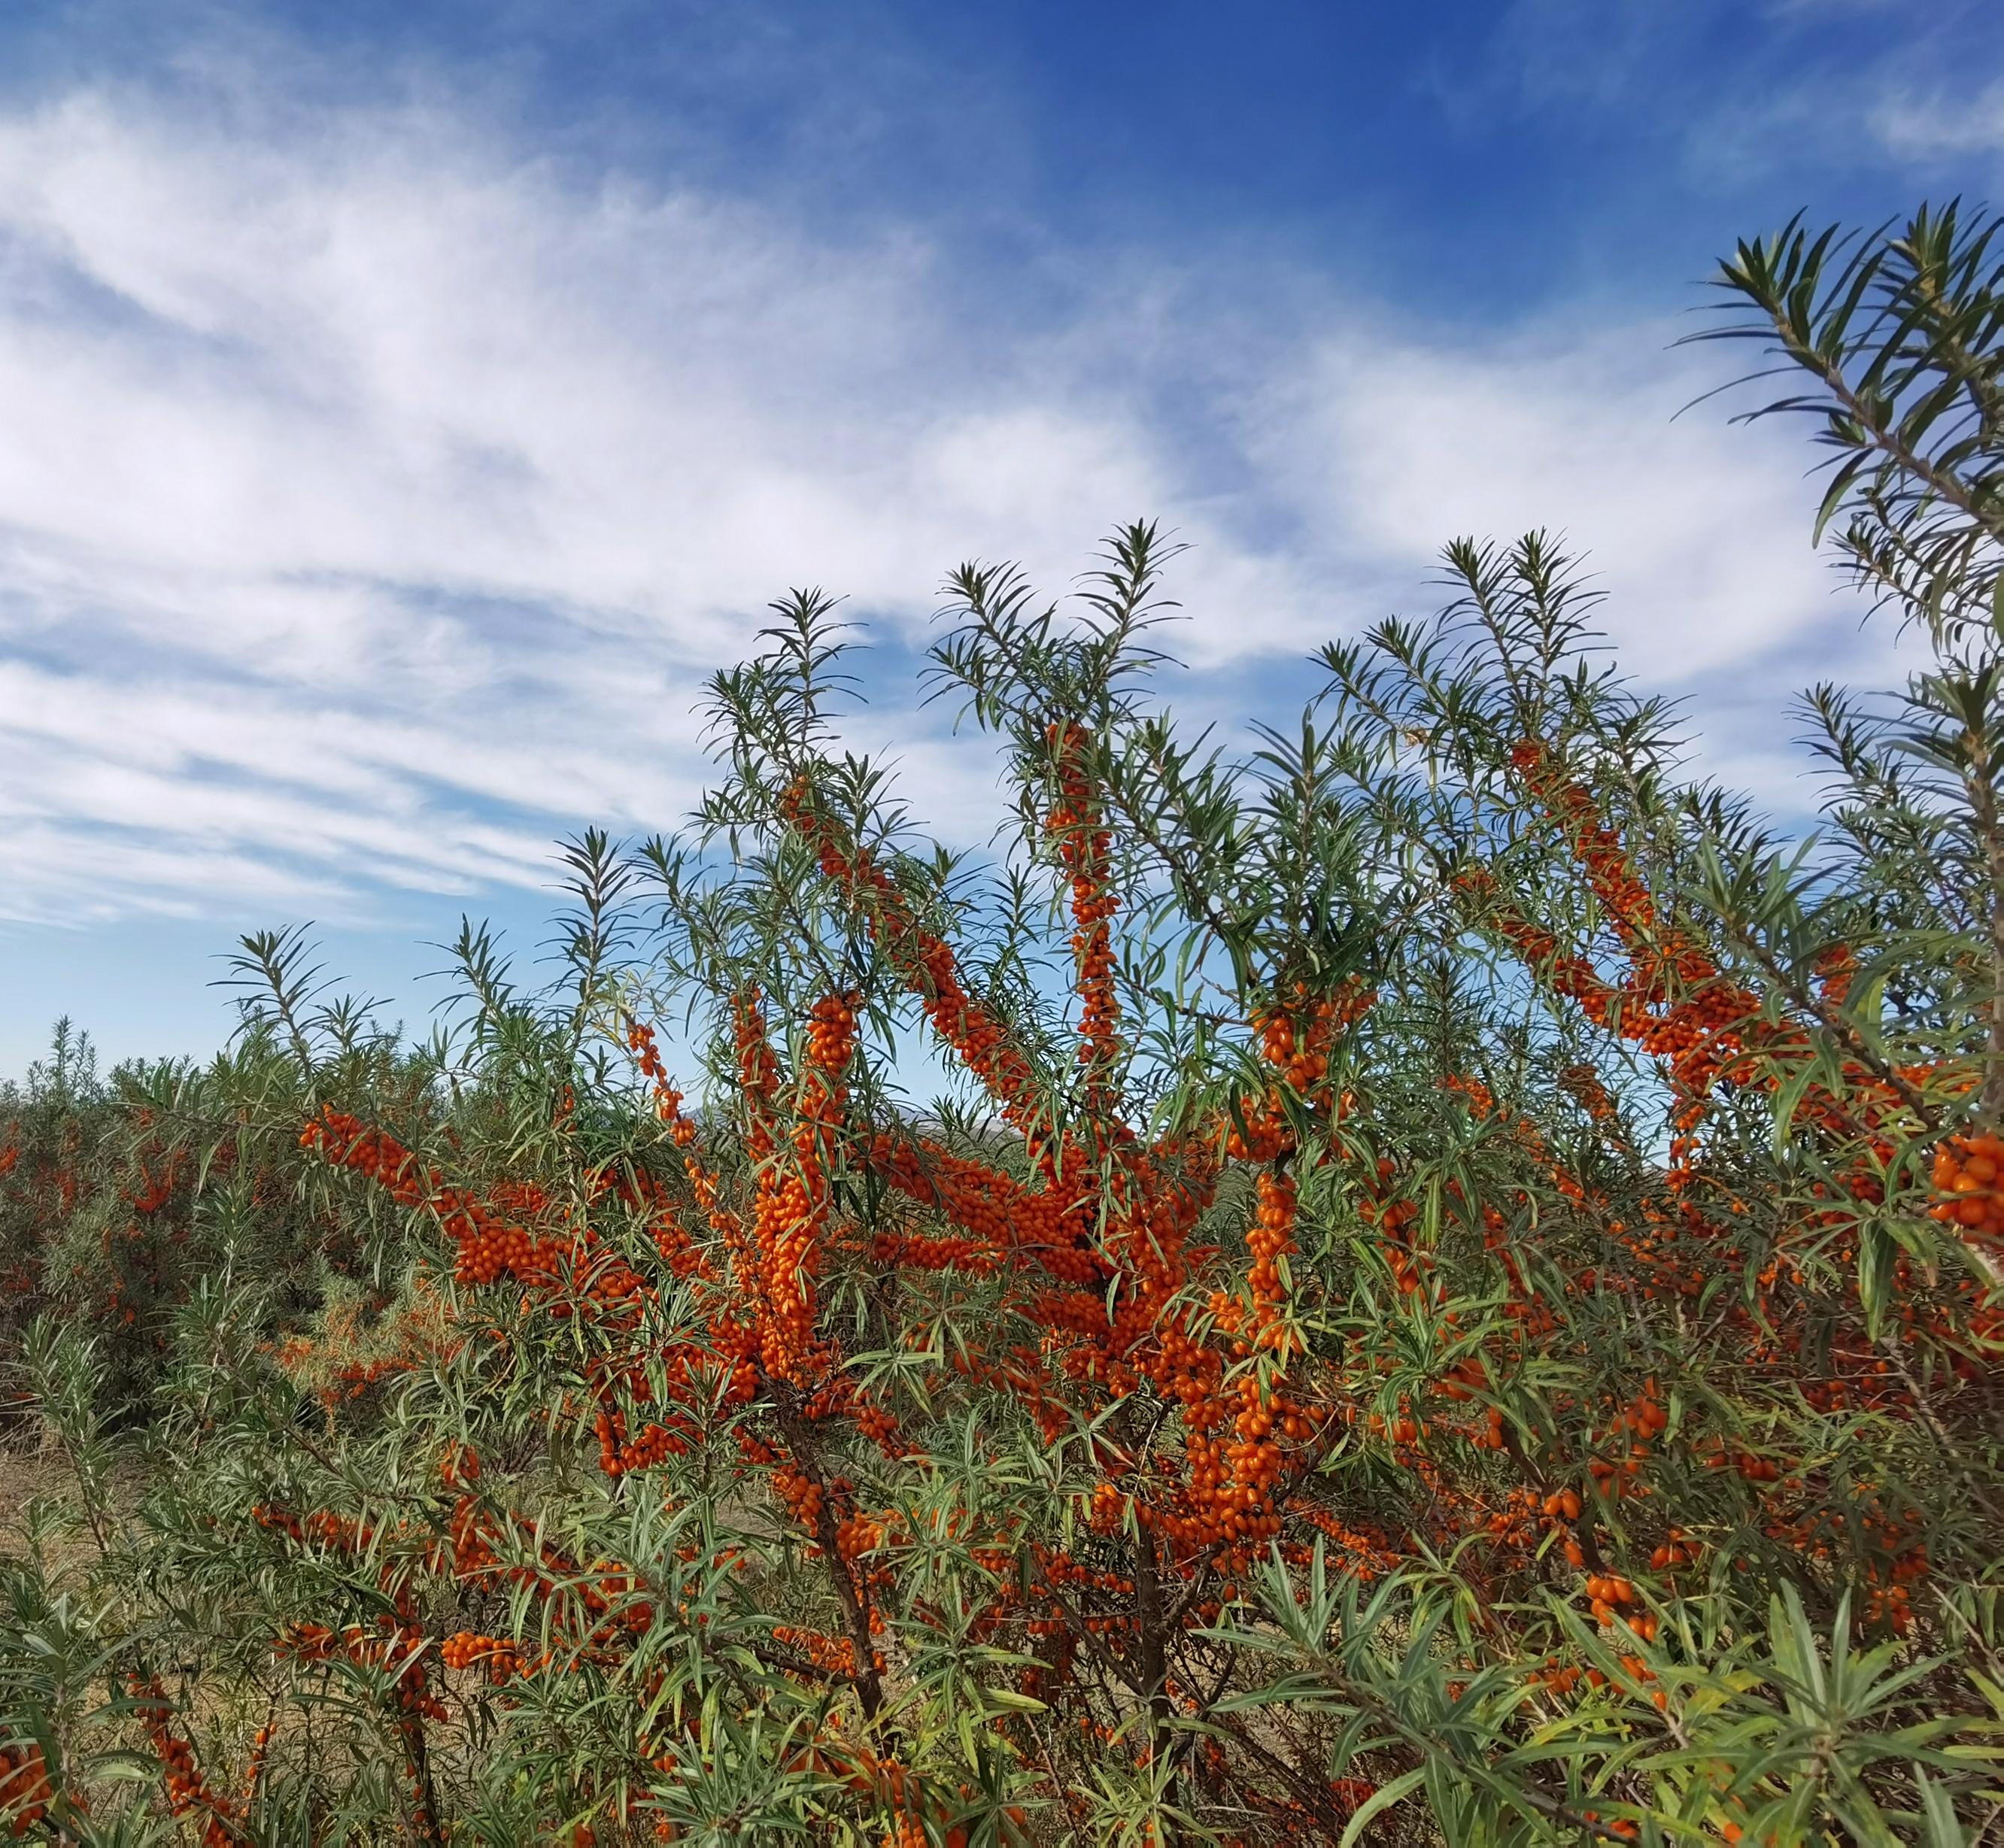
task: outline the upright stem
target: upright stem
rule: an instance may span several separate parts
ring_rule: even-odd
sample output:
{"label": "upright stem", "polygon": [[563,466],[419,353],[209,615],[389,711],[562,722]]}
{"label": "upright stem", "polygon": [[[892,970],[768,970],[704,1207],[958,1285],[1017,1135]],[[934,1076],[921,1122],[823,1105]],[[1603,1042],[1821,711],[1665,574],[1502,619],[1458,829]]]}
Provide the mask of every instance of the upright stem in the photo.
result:
{"label": "upright stem", "polygon": [[1157,1554],[1152,1530],[1141,1524],[1137,1540],[1135,1579],[1141,1678],[1148,1705],[1151,1762],[1166,1748],[1172,1715],[1167,1684],[1166,1637]]}
{"label": "upright stem", "polygon": [[1981,1110],[1985,1122],[1994,1122],[2004,1115],[2004,831],[2001,831],[1988,742],[1978,729],[1971,726],[1964,735],[1968,765],[1965,781],[1978,839],[1982,852],[1989,884],[1988,908],[1992,988]]}
{"label": "upright stem", "polygon": [[427,1738],[422,1717],[413,1711],[400,1715],[397,1724],[405,1746],[412,1782],[412,1797],[419,1839],[427,1843],[443,1843],[444,1836],[440,1818],[436,1789],[429,1762]]}
{"label": "upright stem", "polygon": [[865,1724],[874,1730],[884,1704],[881,1679],[876,1670],[867,1604],[849,1563],[841,1554],[836,1524],[823,1475],[815,1457],[804,1422],[797,1411],[781,1403],[777,1418],[790,1451],[800,1468],[822,1492],[814,1531],[844,1615],[854,1661],[854,1682]]}

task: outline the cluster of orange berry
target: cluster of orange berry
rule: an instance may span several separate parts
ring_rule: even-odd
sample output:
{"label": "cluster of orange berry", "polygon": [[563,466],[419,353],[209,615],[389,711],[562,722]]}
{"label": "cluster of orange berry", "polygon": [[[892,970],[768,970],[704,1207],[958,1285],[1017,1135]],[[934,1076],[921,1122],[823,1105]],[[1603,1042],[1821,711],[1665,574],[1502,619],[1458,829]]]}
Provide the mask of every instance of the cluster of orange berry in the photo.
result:
{"label": "cluster of orange berry", "polygon": [[821,1516],[829,1503],[831,1490],[839,1496],[843,1486],[839,1480],[825,1487],[794,1461],[782,1461],[773,1471],[769,1481],[774,1493],[811,1535],[818,1534]]}
{"label": "cluster of orange berry", "polygon": [[1299,1094],[1312,1094],[1329,1075],[1331,1052],[1342,1034],[1375,1003],[1377,995],[1354,978],[1346,979],[1333,994],[1311,998],[1305,985],[1298,984],[1288,1004],[1256,1010],[1252,1017],[1263,1060],[1277,1068],[1286,1083]]}
{"label": "cluster of orange berry", "polygon": [[[484,1202],[445,1185],[391,1137],[329,1107],[306,1126],[300,1139],[384,1186],[401,1206],[429,1207],[458,1248],[454,1271],[461,1282],[480,1283],[511,1273],[549,1302],[549,1313],[562,1316],[582,1312],[610,1326],[632,1325],[653,1292],[628,1265],[604,1251],[587,1227],[574,1236],[536,1238]],[[638,1362],[602,1375],[594,1420],[603,1468],[614,1476],[653,1465],[685,1449],[693,1426],[680,1416],[647,1421],[638,1437],[629,1439],[625,1412],[610,1402],[616,1389],[650,1397],[645,1367]],[[533,1214],[548,1204],[543,1190],[527,1183],[503,1183],[489,1197],[513,1211]],[[679,1276],[699,1276],[708,1267],[684,1236],[664,1240]],[[686,1388],[693,1349],[684,1343],[666,1356],[671,1379]],[[389,1356],[382,1367],[365,1363],[360,1376],[364,1381],[400,1363],[401,1356]],[[651,1036],[636,1028],[632,1036],[651,1049]],[[744,1381],[734,1381],[733,1391],[748,1397]]]}
{"label": "cluster of orange berry", "polygon": [[161,1766],[169,1808],[176,1818],[202,1818],[201,1839],[205,1848],[229,1848],[243,1839],[235,1804],[212,1790],[197,1764],[192,1745],[173,1728],[173,1710],[157,1678],[135,1671],[128,1674],[126,1686],[135,1713],[145,1729],[153,1755]]}
{"label": "cluster of orange berry", "polygon": [[1746,1481],[1757,1485],[1777,1483],[1782,1479],[1783,1471],[1776,1460],[1730,1448],[1715,1437],[1694,1447],[1695,1459],[1711,1468],[1718,1469],[1732,1468]]}
{"label": "cluster of orange berry", "polygon": [[1560,1083],[1578,1102],[1592,1122],[1603,1125],[1614,1120],[1617,1114],[1613,1100],[1591,1066],[1575,1063],[1559,1073]]}
{"label": "cluster of orange berry", "polygon": [[781,815],[815,851],[824,877],[853,892],[865,907],[867,929],[916,996],[934,1028],[997,1098],[1006,1120],[1020,1130],[1030,1127],[1037,1108],[1032,1069],[999,1022],[976,1004],[961,982],[951,947],[920,924],[892,877],[876,864],[867,849],[845,841],[835,824],[813,811],[808,784],[801,779],[783,792],[780,805]]}
{"label": "cluster of orange berry", "polygon": [[1927,1576],[1930,1569],[1927,1546],[1916,1543],[1897,1555],[1885,1572],[1876,1574],[1866,1599],[1867,1620],[1902,1636],[1911,1629],[1914,1621],[1910,1586]]}
{"label": "cluster of orange berry", "polygon": [[[1492,921],[1499,934],[1512,943],[1527,964],[1539,971],[1554,992],[1578,1000],[1596,1023],[1604,1024],[1613,1011],[1614,992],[1604,982],[1590,961],[1575,954],[1561,954],[1557,936],[1521,917],[1513,908],[1498,910]],[[1452,881],[1453,889],[1472,905],[1494,905],[1496,883],[1485,868],[1473,865],[1458,872]]]}
{"label": "cluster of orange berry", "polygon": [[443,1640],[440,1646],[440,1658],[447,1669],[459,1671],[476,1666],[481,1668],[494,1685],[503,1685],[513,1678],[530,1675],[548,1661],[547,1654],[534,1658],[526,1658],[513,1640],[463,1630]]}
{"label": "cluster of orange berry", "polygon": [[[1601,823],[1589,796],[1558,776],[1542,745],[1526,742],[1512,750],[1512,762],[1554,814],[1573,828],[1575,850],[1631,957],[1631,974],[1619,991],[1606,987],[1580,958],[1558,958],[1550,939],[1522,944],[1534,962],[1552,958],[1554,988],[1576,996],[1591,1019],[1607,1025],[1621,1002],[1620,1031],[1666,1061],[1682,1101],[1673,1115],[1666,1182],[1673,1192],[1691,1185],[1704,1097],[1719,1078],[1777,1090],[1808,1055],[1810,1039],[1801,1027],[1764,1021],[1757,996],[1724,976],[1701,947],[1679,933],[1660,931],[1646,891],[1629,870],[1617,838]],[[1851,1061],[1843,1068],[1847,1088],[1841,1097],[1811,1084],[1796,1102],[1795,1118],[1856,1145],[1831,1188],[1869,1203],[1883,1199],[1883,1170],[1897,1147],[1885,1125],[1904,1108],[1903,1089],[1935,1076],[1931,1066],[1902,1068],[1887,1078]],[[2004,1197],[1995,1188],[2004,1158],[2004,1139],[1987,1135],[1948,1139],[1936,1152],[1932,1216],[1975,1242],[2004,1243]],[[1857,972],[1855,953],[1840,944],[1817,958],[1814,980],[1824,1002],[1841,1006]],[[1487,875],[1477,873],[1466,881],[1469,891],[1487,891]],[[1505,934],[1523,934],[1506,922]]]}
{"label": "cluster of orange berry", "polygon": [[[1585,1580],[1584,1591],[1590,1602],[1591,1612],[1596,1622],[1605,1627],[1614,1624],[1622,1607],[1640,1602],[1631,1582],[1616,1574],[1591,1575]],[[1654,1639],[1657,1622],[1652,1613],[1639,1612],[1622,1619],[1629,1629],[1647,1640]]]}
{"label": "cluster of orange berry", "polygon": [[1256,1178],[1257,1206],[1255,1222],[1248,1235],[1248,1251],[1252,1261],[1246,1281],[1254,1304],[1252,1343],[1259,1348],[1280,1347],[1286,1339],[1286,1331],[1278,1325],[1279,1310],[1284,1298],[1281,1265],[1297,1251],[1294,1232],[1297,1207],[1297,1186],[1291,1175],[1263,1170]]}
{"label": "cluster of orange berry", "polygon": [[[1187,1479],[1180,1500],[1186,1512],[1143,1510],[1144,1517],[1172,1540],[1194,1551],[1218,1544],[1258,1544],[1278,1535],[1281,1523],[1272,1501],[1283,1472],[1283,1447],[1274,1435],[1276,1425],[1301,1433],[1306,1429],[1277,1387],[1263,1391],[1256,1377],[1249,1374],[1224,1390],[1221,1406],[1231,1417],[1235,1436],[1228,1442],[1212,1437],[1207,1430],[1192,1430],[1185,1444]],[[1238,1404],[1235,1415],[1229,1411],[1234,1398]]]}
{"label": "cluster of orange berry", "polygon": [[[835,1356],[816,1337],[817,1306],[814,1283],[826,1208],[823,1129],[831,1125],[837,1101],[827,1069],[818,1063],[803,1086],[788,1146],[793,1160],[778,1160],[775,1119],[780,1080],[779,1062],[767,1039],[761,996],[755,989],[737,996],[734,1008],[741,1097],[747,1114],[745,1149],[759,1165],[749,1237],[734,1224],[723,1230],[743,1307],[750,1312],[757,1362],[769,1376],[809,1386],[829,1372]],[[837,1003],[810,1030],[821,1059],[846,1062],[839,1039],[839,1013],[853,1013]]]}
{"label": "cluster of orange berry", "polygon": [[1652,1570],[1669,1573],[1679,1566],[1694,1563],[1697,1556],[1697,1545],[1683,1528],[1673,1526],[1669,1529],[1665,1542],[1654,1549],[1650,1560]]}
{"label": "cluster of orange berry", "polygon": [[545,1276],[565,1248],[563,1241],[534,1240],[525,1230],[492,1212],[482,1202],[443,1185],[438,1177],[423,1170],[409,1151],[393,1137],[329,1106],[303,1127],[300,1139],[302,1147],[318,1147],[338,1164],[359,1172],[384,1188],[398,1204],[408,1209],[429,1207],[436,1213],[442,1227],[458,1248],[454,1275],[463,1283],[489,1283],[506,1272],[525,1278]]}
{"label": "cluster of orange berry", "polygon": [[352,1552],[366,1550],[373,1542],[374,1531],[366,1523],[348,1519],[325,1510],[314,1511],[303,1516],[270,1504],[258,1503],[252,1509],[253,1518],[261,1526],[284,1533],[297,1543],[314,1543],[340,1551]]}
{"label": "cluster of orange berry", "polygon": [[669,1458],[687,1454],[691,1442],[687,1421],[677,1418],[678,1430],[651,1419],[643,1425],[638,1436],[629,1437],[626,1416],[622,1410],[601,1407],[594,1416],[594,1433],[598,1440],[600,1465],[603,1473],[613,1479],[657,1465]]}
{"label": "cluster of orange berry", "polygon": [[42,1822],[55,1796],[40,1745],[31,1741],[0,1746],[0,1819],[7,1822],[11,1833],[17,1836],[26,1836]]}
{"label": "cluster of orange berry", "polygon": [[1063,1198],[1054,1189],[1033,1190],[1007,1174],[954,1153],[929,1140],[878,1136],[865,1151],[865,1164],[891,1186],[920,1205],[939,1209],[955,1231],[938,1239],[902,1231],[891,1234],[885,1253],[926,1269],[958,1268],[981,1276],[1000,1268],[1006,1253],[1020,1252],[1060,1282],[1084,1286],[1103,1279],[1105,1269],[1096,1253],[1074,1233]]}
{"label": "cluster of orange berry", "polygon": [[1593,1456],[1586,1465],[1602,1494],[1613,1499],[1627,1493],[1646,1494],[1648,1489],[1636,1481],[1657,1440],[1668,1427],[1668,1416],[1660,1401],[1655,1381],[1646,1381],[1641,1393],[1613,1419],[1609,1433],[1617,1453],[1613,1456]]}
{"label": "cluster of orange berry", "polygon": [[415,1625],[384,1616],[375,1628],[352,1623],[337,1632],[326,1626],[307,1622],[289,1626],[279,1640],[279,1652],[303,1661],[324,1661],[338,1653],[358,1665],[382,1671],[391,1689],[391,1703],[401,1717],[443,1723],[449,1717],[443,1703],[431,1692],[425,1668],[429,1652],[428,1636]]}
{"label": "cluster of orange berry", "polygon": [[1553,813],[1569,827],[1575,838],[1576,850],[1586,866],[1610,918],[1624,935],[1645,933],[1655,922],[1654,905],[1646,888],[1634,878],[1618,837],[1603,824],[1591,796],[1554,766],[1547,747],[1540,740],[1526,739],[1511,747],[1511,764]]}
{"label": "cluster of orange berry", "polygon": [[1561,1697],[1571,1692],[1582,1677],[1584,1671],[1578,1665],[1562,1665],[1554,1657],[1547,1657],[1544,1665],[1529,1671],[1526,1678],[1532,1685],[1542,1688]]}
{"label": "cluster of orange berry", "polygon": [[1585,1563],[1585,1552],[1574,1525],[1579,1521],[1582,1503],[1577,1491],[1569,1487],[1546,1495],[1541,1508],[1549,1524],[1548,1534],[1558,1542],[1561,1555],[1568,1564],[1577,1568]]}
{"label": "cluster of orange berry", "polygon": [[1932,1218],[1957,1227],[1966,1237],[1988,1243],[2004,1243],[2004,1188],[1999,1188],[2000,1177],[2004,1177],[2004,1137],[1986,1132],[1975,1135],[1952,1136],[1942,1142],[1935,1154],[1932,1178],[1938,1200],[1929,1209]]}
{"label": "cluster of orange berry", "polygon": [[847,1065],[855,1048],[858,1022],[857,996],[831,994],[815,1002],[810,1010],[808,1041],[808,1062],[815,1070],[825,1074],[839,1074]]}
{"label": "cluster of orange berry", "polygon": [[[1685,1102],[1671,1143],[1669,1172],[1673,1188],[1688,1181],[1698,1112],[1691,1101],[1701,1098],[1744,1049],[1739,1031],[1760,1014],[1757,997],[1724,978],[1704,950],[1680,932],[1662,930],[1648,889],[1636,876],[1617,835],[1603,822],[1591,796],[1560,772],[1542,743],[1527,740],[1512,747],[1511,761],[1547,810],[1568,831],[1575,856],[1630,961],[1629,974],[1619,986],[1607,982],[1585,956],[1562,953],[1552,934],[1507,912],[1496,925],[1556,992],[1575,1000],[1595,1024],[1613,1028],[1669,1066],[1673,1084]],[[1494,888],[1487,874],[1477,868],[1460,876],[1456,884],[1470,897],[1487,898]]]}
{"label": "cluster of orange berry", "polygon": [[157,1174],[149,1171],[143,1157],[140,1164],[142,1186],[129,1195],[130,1203],[135,1215],[147,1216],[157,1213],[173,1198],[185,1162],[184,1152],[178,1149],[170,1151],[164,1164]]}
{"label": "cluster of orange berry", "polygon": [[755,1253],[752,1304],[759,1328],[759,1363],[768,1374],[799,1384],[807,1384],[815,1342],[816,1304],[811,1271],[819,1220],[818,1206],[804,1176],[769,1164],[759,1173],[752,1225]]}
{"label": "cluster of orange berry", "polygon": [[877,1550],[884,1545],[892,1530],[885,1521],[859,1513],[851,1514],[837,1524],[836,1533],[837,1552],[841,1558],[852,1561]]}
{"label": "cluster of orange berry", "polygon": [[883,1848],[932,1848],[936,1842],[944,1843],[944,1848],[967,1848],[968,1832],[963,1826],[948,1823],[944,1804],[923,1795],[918,1778],[895,1759],[877,1759],[867,1752],[859,1752],[850,1785],[860,1794],[873,1796],[891,1811],[895,1820],[883,1839]]}
{"label": "cluster of orange berry", "polygon": [[299,1332],[282,1338],[271,1349],[276,1364],[299,1386],[312,1392],[330,1412],[341,1400],[358,1396],[380,1380],[410,1370],[430,1356],[450,1359],[461,1345],[447,1305],[420,1279],[413,1286],[411,1302],[382,1317],[373,1327],[364,1327],[362,1305],[345,1304],[329,1311],[321,1339]]}
{"label": "cluster of orange berry", "polygon": [[[1335,1544],[1339,1551],[1336,1563],[1338,1570],[1367,1581],[1395,1569],[1399,1555],[1384,1538],[1347,1524],[1330,1510],[1298,1500],[1290,1505],[1292,1514],[1305,1525]],[[1300,1544],[1298,1556],[1292,1556],[1295,1563],[1305,1565],[1313,1558],[1313,1547]]]}
{"label": "cluster of orange berry", "polygon": [[823,1632],[804,1627],[781,1624],[774,1626],[771,1633],[774,1642],[782,1647],[793,1650],[824,1673],[847,1677],[856,1672],[854,1647],[848,1640],[832,1637]]}
{"label": "cluster of orange berry", "polygon": [[1046,831],[1056,841],[1060,859],[1070,877],[1070,906],[1076,927],[1071,938],[1081,1005],[1078,1060],[1100,1080],[1120,1049],[1117,1033],[1119,1014],[1109,922],[1120,908],[1120,899],[1105,881],[1109,835],[1100,821],[1093,795],[1080,764],[1088,736],[1081,728],[1049,726],[1046,739],[1060,753],[1058,774],[1060,796],[1046,818]]}

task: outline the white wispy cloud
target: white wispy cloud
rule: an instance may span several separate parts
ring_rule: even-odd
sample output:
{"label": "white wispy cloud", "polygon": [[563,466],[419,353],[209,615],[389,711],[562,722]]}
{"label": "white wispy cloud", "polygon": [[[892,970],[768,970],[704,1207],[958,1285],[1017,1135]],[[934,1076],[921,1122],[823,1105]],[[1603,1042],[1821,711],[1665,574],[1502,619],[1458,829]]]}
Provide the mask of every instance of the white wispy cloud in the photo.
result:
{"label": "white wispy cloud", "polygon": [[1975,154],[2004,155],[2004,79],[1997,79],[1972,93],[1956,96],[1938,89],[1923,93],[1904,87],[1880,101],[1869,113],[1870,126],[1890,154],[1905,159],[1930,160]]}
{"label": "white wispy cloud", "polygon": [[[1859,651],[1808,549],[1793,442],[1669,417],[1717,369],[1663,350],[1665,327],[1518,328],[1471,345],[1400,318],[1334,277],[1214,276],[1128,254],[1061,311],[969,306],[1005,282],[950,270],[941,247],[912,226],[836,233],[754,201],[545,162],[438,107],[299,107],[243,119],[145,90],[74,89],[0,116],[0,916],[68,920],[135,912],[356,911],[376,883],[455,893],[545,879],[547,836],[562,824],[672,825],[702,775],[695,705],[703,674],[745,652],[767,597],[809,582],[850,593],[857,611],[916,634],[944,569],[969,555],[1015,557],[1060,587],[1115,520],[1157,512],[1194,547],[1176,573],[1198,707],[1299,684],[1263,672],[1342,628],[1422,601],[1425,562],[1451,535],[1558,524],[1595,555],[1617,642],[1645,675],[1701,694],[1795,646],[1841,666]],[[934,812],[975,832],[986,768],[940,747],[943,714],[908,714],[896,689],[866,731],[900,744]]]}

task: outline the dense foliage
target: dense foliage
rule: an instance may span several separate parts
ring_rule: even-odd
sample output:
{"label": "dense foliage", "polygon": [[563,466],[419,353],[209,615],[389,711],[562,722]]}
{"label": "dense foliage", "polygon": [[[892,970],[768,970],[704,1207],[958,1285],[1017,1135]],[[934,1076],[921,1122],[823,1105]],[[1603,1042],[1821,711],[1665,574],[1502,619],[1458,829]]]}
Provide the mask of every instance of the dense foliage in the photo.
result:
{"label": "dense foliage", "polygon": [[957,857],[916,831],[881,766],[839,750],[845,637],[818,594],[779,604],[762,654],[713,685],[717,780],[681,842],[575,842],[561,988],[521,987],[484,932],[461,936],[461,1005],[422,1047],[327,996],[296,934],[246,940],[244,1029],[214,1064],[95,1073],[70,1039],[5,1104],[0,1202],[19,1468],[37,1482],[0,1566],[0,1804],[17,1834],[65,1840],[1042,1843],[1967,1842],[1999,1817],[2004,1214],[2004,410],[1995,225],[1945,213],[1890,240],[1771,239],[1725,266],[1729,334],[1779,355],[1838,459],[1826,504],[1851,569],[1913,626],[1925,664],[1883,702],[1812,693],[1830,825],[1804,845],[1679,772],[1673,712],[1631,692],[1596,650],[1591,597],[1552,541],[1449,549],[1447,608],[1327,649],[1309,711],[1241,753],[1186,736],[1153,701],[1167,544],[1145,524],[1115,535],[1074,618],[1043,607],[1011,570],[962,568],[932,683],[1001,754],[1011,817],[992,855]]}

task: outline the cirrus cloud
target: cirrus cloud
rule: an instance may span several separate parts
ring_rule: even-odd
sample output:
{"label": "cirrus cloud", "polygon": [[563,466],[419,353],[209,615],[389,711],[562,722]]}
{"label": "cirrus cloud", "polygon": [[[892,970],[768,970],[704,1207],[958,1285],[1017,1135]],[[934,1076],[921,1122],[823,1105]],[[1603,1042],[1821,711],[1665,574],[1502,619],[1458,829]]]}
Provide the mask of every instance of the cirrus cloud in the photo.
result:
{"label": "cirrus cloud", "polygon": [[[68,922],[143,914],[365,913],[380,888],[464,894],[545,882],[549,835],[587,819],[627,829],[673,825],[702,775],[695,705],[705,673],[748,649],[766,598],[792,583],[825,583],[906,642],[922,633],[941,569],[968,554],[1017,558],[1060,587],[1116,519],[1160,513],[1194,548],[1177,569],[1191,704],[1207,716],[1298,690],[1292,662],[1323,638],[1410,602],[1442,538],[1555,523],[1594,551],[1617,642],[1652,681],[1676,690],[1737,687],[1751,664],[1859,656],[1803,540],[1800,492],[1775,443],[1669,414],[1710,378],[1655,323],[1505,328],[1474,343],[1402,318],[1340,275],[1206,272],[1200,256],[1118,253],[1097,282],[1009,303],[1007,278],[966,274],[912,225],[839,235],[752,201],[608,170],[582,179],[434,107],[298,108],[248,134],[233,117],[145,90],[82,87],[0,116],[0,916]],[[899,689],[857,735],[901,740],[951,825],[974,825],[985,772],[937,749],[943,714],[910,712]],[[1772,715],[1715,743],[1755,777],[1783,774],[1754,737]]]}

